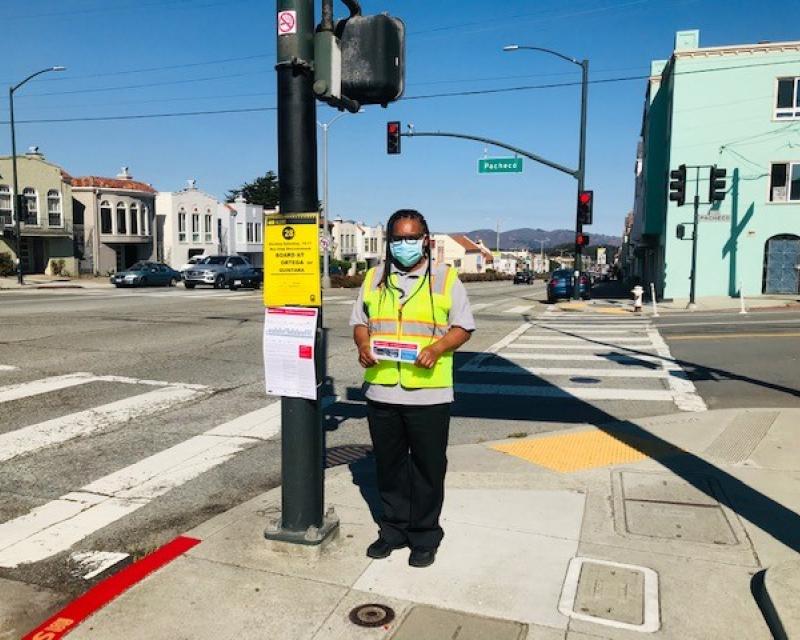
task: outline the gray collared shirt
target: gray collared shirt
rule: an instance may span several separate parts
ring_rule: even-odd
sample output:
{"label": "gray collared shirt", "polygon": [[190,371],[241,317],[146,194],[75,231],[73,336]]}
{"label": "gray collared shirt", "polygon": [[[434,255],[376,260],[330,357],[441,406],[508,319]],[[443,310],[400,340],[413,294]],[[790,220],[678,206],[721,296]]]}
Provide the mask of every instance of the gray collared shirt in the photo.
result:
{"label": "gray collared shirt", "polygon": [[[390,404],[411,405],[428,405],[450,403],[454,400],[453,387],[414,389],[405,388],[400,385],[378,385],[364,382],[365,396],[372,401]],[[451,290],[452,304],[448,318],[448,328],[456,326],[470,332],[474,331],[476,327],[465,287],[461,281],[456,279]],[[392,264],[391,273],[397,275],[397,285],[400,290],[400,301],[403,302],[418,280],[426,274],[425,266],[411,273],[402,271]],[[351,326],[368,325],[368,317],[363,298],[363,289],[360,288],[358,297],[354,305],[349,323]]]}

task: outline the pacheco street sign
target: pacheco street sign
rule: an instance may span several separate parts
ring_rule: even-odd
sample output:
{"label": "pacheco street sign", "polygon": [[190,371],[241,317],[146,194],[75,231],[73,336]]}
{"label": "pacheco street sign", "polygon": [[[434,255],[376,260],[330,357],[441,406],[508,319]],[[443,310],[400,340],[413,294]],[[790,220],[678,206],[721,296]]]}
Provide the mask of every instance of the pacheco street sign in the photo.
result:
{"label": "pacheco street sign", "polygon": [[523,169],[523,158],[519,157],[512,157],[508,158],[486,158],[478,160],[478,174],[501,173],[521,173]]}

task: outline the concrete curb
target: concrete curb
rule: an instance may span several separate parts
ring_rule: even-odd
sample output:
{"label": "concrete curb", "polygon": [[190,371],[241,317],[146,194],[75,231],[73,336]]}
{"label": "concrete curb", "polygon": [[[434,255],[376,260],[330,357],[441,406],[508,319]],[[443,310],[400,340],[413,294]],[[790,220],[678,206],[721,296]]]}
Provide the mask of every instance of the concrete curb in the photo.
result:
{"label": "concrete curb", "polygon": [[768,624],[776,640],[800,640],[800,610],[797,605],[800,600],[800,559],[780,564],[765,571],[763,585],[756,594]]}

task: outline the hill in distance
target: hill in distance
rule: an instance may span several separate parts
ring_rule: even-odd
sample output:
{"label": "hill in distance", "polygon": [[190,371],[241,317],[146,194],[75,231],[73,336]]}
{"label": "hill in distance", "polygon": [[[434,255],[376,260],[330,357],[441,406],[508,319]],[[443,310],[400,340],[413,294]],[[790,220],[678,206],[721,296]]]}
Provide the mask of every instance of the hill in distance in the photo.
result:
{"label": "hill in distance", "polygon": [[[575,239],[575,231],[566,229],[549,230],[526,228],[500,232],[500,249],[505,250],[515,250],[524,249],[539,250],[541,241],[544,241],[544,247],[547,248],[574,243]],[[496,231],[491,229],[480,229],[466,232],[457,232],[467,236],[474,241],[481,239],[486,247],[494,248],[497,241]],[[594,233],[588,228],[586,232],[590,237],[590,246],[599,246],[604,245],[621,246],[621,237]]]}

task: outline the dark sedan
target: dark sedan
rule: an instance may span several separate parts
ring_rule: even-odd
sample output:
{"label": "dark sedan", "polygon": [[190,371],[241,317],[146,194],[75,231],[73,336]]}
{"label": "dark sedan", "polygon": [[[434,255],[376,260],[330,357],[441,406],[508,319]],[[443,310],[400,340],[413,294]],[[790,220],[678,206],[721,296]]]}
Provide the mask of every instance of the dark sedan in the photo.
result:
{"label": "dark sedan", "polygon": [[528,271],[520,271],[515,274],[513,281],[513,284],[533,284],[534,280],[534,276],[532,272]]}
{"label": "dark sedan", "polygon": [[126,270],[113,274],[110,278],[110,282],[117,287],[128,286],[174,286],[181,281],[181,273],[162,263],[145,261],[141,261],[134,264]]}
{"label": "dark sedan", "polygon": [[[554,271],[547,285],[547,298],[548,302],[552,303],[561,298],[569,299],[573,297],[573,285],[574,275],[572,271],[564,269]],[[583,271],[579,277],[579,296],[584,299],[589,299],[591,295],[591,284],[588,275]]]}
{"label": "dark sedan", "polygon": [[263,282],[263,269],[250,267],[232,276],[229,282],[229,288],[232,292],[239,288],[247,288],[260,289]]}

